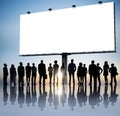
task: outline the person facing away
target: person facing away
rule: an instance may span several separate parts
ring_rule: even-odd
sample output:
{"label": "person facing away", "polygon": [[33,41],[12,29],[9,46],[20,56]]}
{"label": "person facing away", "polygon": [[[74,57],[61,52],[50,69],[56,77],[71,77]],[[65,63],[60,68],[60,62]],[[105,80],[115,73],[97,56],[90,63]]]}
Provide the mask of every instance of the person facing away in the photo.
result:
{"label": "person facing away", "polygon": [[30,62],[29,64],[28,62],[26,68],[25,66],[26,74],[26,78],[27,86],[30,82],[31,70]]}
{"label": "person facing away", "polygon": [[4,62],[3,73],[3,84],[5,85],[9,84],[7,83],[8,71],[7,64],[5,63]]}
{"label": "person facing away", "polygon": [[54,61],[53,69],[54,73],[53,84],[55,84],[55,80],[57,77],[57,83],[56,83],[58,86],[58,75],[59,65],[57,64],[57,60]]}
{"label": "person facing away", "polygon": [[95,62],[96,61],[92,60],[90,66],[89,64],[89,69],[90,81],[89,85],[90,84],[91,86],[92,82],[92,77],[94,80],[94,84],[96,84],[96,67]]}
{"label": "person facing away", "polygon": [[86,85],[87,82],[87,69],[86,64],[83,64],[83,78]]}
{"label": "person facing away", "polygon": [[69,86],[71,83],[71,75],[73,78],[73,84],[75,84],[74,74],[76,70],[76,64],[75,64],[73,59],[71,59],[71,64],[70,62],[68,66],[69,78]]}
{"label": "person facing away", "polygon": [[100,85],[101,85],[101,82],[100,75],[103,71],[101,67],[99,65],[101,64],[97,63],[97,78]]}
{"label": "person facing away", "polygon": [[40,78],[39,79],[39,84],[41,84],[41,80],[43,80],[43,85],[45,85],[45,79],[46,71],[46,67],[44,63],[43,64],[43,60],[41,60],[41,62],[38,66],[38,70]]}
{"label": "person facing away", "polygon": [[35,63],[33,63],[31,68],[32,74],[32,79],[31,77],[32,86],[33,84],[36,85],[36,79],[37,73],[37,69],[35,65]]}
{"label": "person facing away", "polygon": [[112,62],[110,69],[109,70],[111,76],[111,80],[110,85],[114,84],[113,83],[113,78],[114,80],[115,86],[117,84],[116,75],[118,75],[117,69]]}
{"label": "person facing away", "polygon": [[15,86],[16,84],[16,75],[17,75],[15,66],[14,65],[13,63],[10,68],[10,84],[12,87],[12,82]]}
{"label": "person facing away", "polygon": [[80,61],[77,71],[78,83],[79,85],[83,85],[83,70],[82,63]]}
{"label": "person facing away", "polygon": [[18,70],[18,82],[19,86],[22,85],[23,87],[24,83],[24,76],[25,72],[24,71],[24,67],[22,62],[18,63],[20,64],[18,67],[17,72]]}
{"label": "person facing away", "polygon": [[65,82],[65,66],[63,62],[61,67],[60,70],[62,74],[62,83],[64,86]]}
{"label": "person facing away", "polygon": [[107,61],[105,61],[103,67],[103,73],[105,81],[105,85],[109,84],[108,83],[108,78],[107,78],[109,70],[109,66]]}
{"label": "person facing away", "polygon": [[52,82],[53,69],[52,64],[50,62],[48,69],[50,82],[49,84],[53,83]]}

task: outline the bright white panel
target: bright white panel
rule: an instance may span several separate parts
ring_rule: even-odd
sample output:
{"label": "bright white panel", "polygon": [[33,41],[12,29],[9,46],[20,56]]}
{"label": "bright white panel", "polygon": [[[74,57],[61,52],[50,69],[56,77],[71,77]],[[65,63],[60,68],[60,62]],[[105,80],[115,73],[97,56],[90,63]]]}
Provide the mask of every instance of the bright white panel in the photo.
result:
{"label": "bright white panel", "polygon": [[99,5],[99,4],[80,7],[57,10],[41,12],[29,14],[24,14],[20,16],[20,55],[44,54],[65,53],[70,53],[91,52],[113,51],[115,50],[114,35],[114,4],[115,3],[111,2],[110,3],[106,3]]}

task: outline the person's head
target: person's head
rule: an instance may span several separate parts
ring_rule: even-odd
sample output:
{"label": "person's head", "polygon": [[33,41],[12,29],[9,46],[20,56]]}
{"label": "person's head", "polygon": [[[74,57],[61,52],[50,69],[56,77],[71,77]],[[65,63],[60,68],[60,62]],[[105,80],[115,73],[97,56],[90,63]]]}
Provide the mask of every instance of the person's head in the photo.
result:
{"label": "person's head", "polygon": [[35,63],[32,63],[33,66],[35,66]]}
{"label": "person's head", "polygon": [[82,66],[82,63],[80,61],[79,66]]}
{"label": "person's head", "polygon": [[54,63],[57,64],[57,60],[55,60]]}
{"label": "person's head", "polygon": [[111,66],[114,67],[114,63],[112,63]]}
{"label": "person's head", "polygon": [[23,64],[22,62],[19,63],[21,67]]}
{"label": "person's head", "polygon": [[75,62],[73,61],[75,60],[71,59],[71,63]]}
{"label": "person's head", "polygon": [[91,64],[94,64],[96,62],[93,60],[92,59]]}
{"label": "person's head", "polygon": [[31,63],[27,63],[27,66],[31,65],[29,64]]}
{"label": "person's head", "polygon": [[99,63],[97,63],[97,66],[99,66]]}
{"label": "person's head", "polygon": [[7,67],[7,65],[8,64],[4,63],[4,67]]}
{"label": "person's head", "polygon": [[83,64],[84,67],[86,67],[86,64]]}
{"label": "person's head", "polygon": [[14,64],[11,64],[11,67],[14,67]]}
{"label": "person's head", "polygon": [[50,66],[53,64],[49,63],[49,67]]}
{"label": "person's head", "polygon": [[106,61],[103,63],[106,65],[108,65],[108,62]]}
{"label": "person's head", "polygon": [[43,64],[43,60],[41,60],[42,65]]}

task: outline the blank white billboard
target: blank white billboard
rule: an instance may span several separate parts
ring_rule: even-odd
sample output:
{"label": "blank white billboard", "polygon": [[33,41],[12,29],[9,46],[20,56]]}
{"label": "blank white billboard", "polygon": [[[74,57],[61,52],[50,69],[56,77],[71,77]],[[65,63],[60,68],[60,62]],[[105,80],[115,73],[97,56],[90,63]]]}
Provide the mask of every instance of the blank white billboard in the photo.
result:
{"label": "blank white billboard", "polygon": [[113,51],[115,50],[115,46],[114,17],[114,3],[112,2],[108,2],[110,3],[105,3],[93,5],[83,6],[81,7],[69,8],[57,10],[47,11],[28,14],[24,14],[20,16],[20,49],[19,54],[21,55],[25,55],[46,54],[54,54],[69,53],[73,53],[94,52],[100,52]]}

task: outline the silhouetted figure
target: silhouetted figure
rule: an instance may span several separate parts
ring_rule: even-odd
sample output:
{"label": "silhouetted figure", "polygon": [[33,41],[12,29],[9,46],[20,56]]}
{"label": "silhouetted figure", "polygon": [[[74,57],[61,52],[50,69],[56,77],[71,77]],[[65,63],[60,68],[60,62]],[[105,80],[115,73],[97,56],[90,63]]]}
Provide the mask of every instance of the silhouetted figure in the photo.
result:
{"label": "silhouetted figure", "polygon": [[41,80],[43,79],[43,85],[45,85],[46,73],[46,67],[44,63],[43,64],[43,60],[41,60],[41,62],[38,66],[38,70],[40,78],[39,79],[39,84],[41,84]]}
{"label": "silhouetted figure", "polygon": [[26,73],[26,80],[28,86],[30,83],[31,72],[31,68],[30,63],[27,63],[27,66],[25,67]]}
{"label": "silhouetted figure", "polygon": [[66,68],[63,62],[61,68],[61,70],[60,68],[62,75],[62,84],[65,84],[65,79],[66,71],[65,73]]}
{"label": "silhouetted figure", "polygon": [[103,73],[105,81],[105,85],[108,84],[108,78],[107,78],[109,70],[109,66],[107,61],[105,61],[103,67]]}
{"label": "silhouetted figure", "polygon": [[20,85],[23,86],[24,84],[24,73],[25,75],[24,67],[22,62],[18,63],[20,64],[18,67],[18,71],[17,69],[18,73],[18,83],[20,87]]}
{"label": "silhouetted figure", "polygon": [[76,66],[73,59],[71,59],[71,63],[69,63],[68,67],[69,79],[69,86],[71,83],[71,77],[73,77],[73,84],[75,84],[75,79],[74,74],[76,70]]}
{"label": "silhouetted figure", "polygon": [[117,101],[118,94],[116,92],[116,87],[118,86],[114,85],[114,89],[112,84],[111,86],[111,93],[109,98],[109,102],[110,101],[112,106],[114,106],[114,105]]}
{"label": "silhouetted figure", "polygon": [[89,71],[90,79],[90,83],[89,83],[91,86],[92,82],[92,77],[94,80],[94,84],[96,84],[96,74],[97,76],[96,69],[96,65],[94,64],[95,62],[96,61],[92,60],[90,65],[89,66]]}
{"label": "silhouetted figure", "polygon": [[84,91],[84,86],[82,85],[78,85],[77,98],[79,106],[82,107],[82,106],[87,104],[85,104],[87,100],[87,99],[86,90],[85,92],[86,88],[85,89]]}
{"label": "silhouetted figure", "polygon": [[55,84],[55,80],[57,79],[56,85],[57,83],[58,85],[58,75],[59,65],[57,64],[57,60],[55,60],[54,63],[53,67],[54,75],[53,80],[53,84]]}
{"label": "silhouetted figure", "polygon": [[3,85],[7,85],[9,83],[7,83],[8,71],[7,64],[4,64],[3,71]]}
{"label": "silhouetted figure", "polygon": [[111,80],[110,85],[114,84],[113,83],[113,78],[114,80],[115,86],[117,84],[116,75],[118,75],[117,69],[112,62],[110,69],[109,70],[111,76]]}
{"label": "silhouetted figure", "polygon": [[35,65],[35,63],[33,63],[31,68],[32,74],[32,79],[31,77],[32,86],[33,84],[36,85],[36,79],[37,73],[37,69]]}
{"label": "silhouetted figure", "polygon": [[16,85],[12,86],[10,86],[10,101],[13,106],[16,100],[17,92],[16,94],[17,89],[16,91]]}
{"label": "silhouetted figure", "polygon": [[101,85],[101,83],[100,74],[101,74],[103,70],[102,69],[99,65],[99,63],[97,63],[97,68],[96,66],[97,70],[97,79],[100,85]]}
{"label": "silhouetted figure", "polygon": [[13,85],[16,85],[16,75],[17,75],[15,66],[13,65],[15,64],[12,64],[10,70],[10,83],[11,87],[13,83]]}
{"label": "silhouetted figure", "polygon": [[94,103],[93,98],[92,85],[90,83],[90,87],[89,100],[89,105],[91,105],[91,108],[94,109]]}
{"label": "silhouetted figure", "polygon": [[105,107],[106,108],[107,108],[109,104],[109,100],[108,89],[108,85],[105,85],[103,97],[103,103]]}
{"label": "silhouetted figure", "polygon": [[7,105],[8,97],[7,85],[5,85],[7,84],[3,85],[3,99],[4,105]]}
{"label": "silhouetted figure", "polygon": [[31,91],[32,89],[32,94],[31,98],[32,106],[35,106],[35,104],[37,101],[37,94],[36,89],[36,85],[32,85],[31,87],[32,87]]}
{"label": "silhouetted figure", "polygon": [[65,106],[66,98],[67,100],[67,95],[65,89],[65,85],[63,85],[62,88],[62,93],[60,97],[60,100],[63,107]]}
{"label": "silhouetted figure", "polygon": [[49,89],[49,94],[48,98],[49,106],[52,106],[53,101],[53,97],[52,86],[50,84]]}
{"label": "silhouetted figure", "polygon": [[77,71],[78,83],[79,85],[83,85],[84,80],[83,75],[83,70],[82,63],[80,61]]}
{"label": "silhouetted figure", "polygon": [[18,86],[18,103],[20,106],[20,108],[22,108],[25,100],[24,90],[24,86],[22,85],[23,86]]}
{"label": "silhouetted figure", "polygon": [[69,85],[69,93],[68,100],[68,104],[71,108],[72,112],[73,111],[76,104],[75,91],[74,93],[75,89],[75,85],[73,85],[73,90],[71,92],[71,85]]}
{"label": "silhouetted figure", "polygon": [[50,83],[48,84],[52,84],[52,80],[53,70],[52,64],[50,63],[48,68],[49,76]]}
{"label": "silhouetted figure", "polygon": [[86,85],[87,82],[87,69],[86,64],[83,64],[83,78]]}
{"label": "silhouetted figure", "polygon": [[57,110],[58,109],[59,101],[58,88],[58,84],[57,86],[53,85],[53,101],[54,109]]}
{"label": "silhouetted figure", "polygon": [[[43,110],[44,109],[46,105],[46,101],[47,93],[45,90],[45,86],[43,86],[43,89],[41,87],[39,84],[39,92],[38,105],[41,109],[42,112]],[[42,90],[44,91],[42,93]]]}
{"label": "silhouetted figure", "polygon": [[29,108],[31,101],[31,95],[30,86],[28,84],[26,87],[26,103]]}

